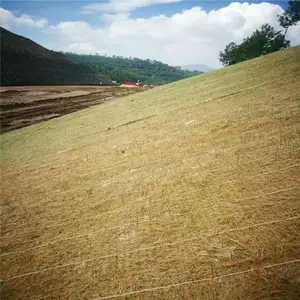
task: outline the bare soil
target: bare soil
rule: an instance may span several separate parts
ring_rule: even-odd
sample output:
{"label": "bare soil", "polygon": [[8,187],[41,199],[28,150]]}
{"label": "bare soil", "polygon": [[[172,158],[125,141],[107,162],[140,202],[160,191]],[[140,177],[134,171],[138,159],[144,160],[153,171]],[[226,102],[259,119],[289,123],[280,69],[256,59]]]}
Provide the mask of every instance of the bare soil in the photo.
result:
{"label": "bare soil", "polygon": [[95,105],[101,104],[112,99],[142,91],[142,89],[135,89],[122,87],[100,86],[31,86],[29,87],[6,87],[0,89],[0,110],[1,132],[6,132],[47,120]]}

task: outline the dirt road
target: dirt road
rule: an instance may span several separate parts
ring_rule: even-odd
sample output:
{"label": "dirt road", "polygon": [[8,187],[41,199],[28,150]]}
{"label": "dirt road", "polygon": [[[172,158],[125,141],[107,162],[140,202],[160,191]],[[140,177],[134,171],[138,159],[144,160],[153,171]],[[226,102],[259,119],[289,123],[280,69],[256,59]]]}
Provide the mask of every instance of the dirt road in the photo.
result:
{"label": "dirt road", "polygon": [[118,97],[124,96],[142,91],[142,89],[135,89],[120,87],[102,86],[43,86],[33,87],[9,87],[1,88],[0,93],[1,100],[0,107],[1,133],[6,132],[64,115],[78,110],[102,103]]}

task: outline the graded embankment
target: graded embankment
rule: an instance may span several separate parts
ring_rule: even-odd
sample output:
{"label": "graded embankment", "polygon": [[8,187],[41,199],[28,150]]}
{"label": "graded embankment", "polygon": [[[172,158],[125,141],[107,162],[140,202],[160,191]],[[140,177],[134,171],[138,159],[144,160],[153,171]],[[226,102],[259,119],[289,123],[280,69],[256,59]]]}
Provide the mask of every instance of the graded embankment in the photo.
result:
{"label": "graded embankment", "polygon": [[55,119],[1,135],[2,182],[1,273],[2,299],[196,299],[299,299],[300,257],[300,192],[300,117],[299,102],[300,80],[300,48],[297,47],[145,92],[116,100]]}

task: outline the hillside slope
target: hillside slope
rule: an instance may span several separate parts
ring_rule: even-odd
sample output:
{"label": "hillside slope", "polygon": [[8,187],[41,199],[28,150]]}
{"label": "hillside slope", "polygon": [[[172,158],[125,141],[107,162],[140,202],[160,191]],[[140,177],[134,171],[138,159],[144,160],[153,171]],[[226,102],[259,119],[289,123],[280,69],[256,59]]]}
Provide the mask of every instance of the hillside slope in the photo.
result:
{"label": "hillside slope", "polygon": [[169,83],[201,74],[203,72],[184,70],[177,67],[173,67],[158,61],[148,59],[130,58],[115,56],[111,57],[107,56],[93,55],[82,55],[71,53],[65,53],[70,59],[76,62],[88,65],[94,70],[109,76],[112,80],[116,80],[118,82],[131,81],[135,81],[139,80],[144,83],[158,85]]}
{"label": "hillside slope", "polygon": [[2,135],[2,186],[1,247],[2,295],[4,299],[176,299],[226,300],[255,299],[299,299],[300,258],[299,251],[300,205],[299,201],[300,183],[300,117],[299,102],[300,80],[300,46],[168,85],[101,105]]}
{"label": "hillside slope", "polygon": [[1,86],[18,85],[38,85],[61,84],[99,84],[100,81],[105,82],[111,82],[105,76],[98,74],[88,67],[72,62],[64,55],[47,49],[26,38],[15,34],[3,28],[0,28],[1,38]]}

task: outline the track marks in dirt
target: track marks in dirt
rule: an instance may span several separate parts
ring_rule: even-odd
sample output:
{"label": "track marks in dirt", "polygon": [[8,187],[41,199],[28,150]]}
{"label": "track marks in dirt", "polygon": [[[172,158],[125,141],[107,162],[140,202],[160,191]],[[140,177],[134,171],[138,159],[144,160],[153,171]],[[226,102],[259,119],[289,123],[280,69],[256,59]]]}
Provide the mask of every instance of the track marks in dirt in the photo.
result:
{"label": "track marks in dirt", "polygon": [[[94,91],[86,95],[82,95],[70,97],[60,97],[60,93],[58,93],[56,98],[44,99],[33,101],[26,101],[26,92],[24,95],[24,102],[18,102],[18,103],[5,99],[0,105],[1,132],[5,132],[13,130],[34,124],[57,117],[77,111],[91,106],[100,104],[118,97],[126,96],[140,91],[136,89],[128,89],[116,87],[112,87],[98,91]],[[20,93],[24,93],[24,91],[20,91]]]}

